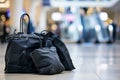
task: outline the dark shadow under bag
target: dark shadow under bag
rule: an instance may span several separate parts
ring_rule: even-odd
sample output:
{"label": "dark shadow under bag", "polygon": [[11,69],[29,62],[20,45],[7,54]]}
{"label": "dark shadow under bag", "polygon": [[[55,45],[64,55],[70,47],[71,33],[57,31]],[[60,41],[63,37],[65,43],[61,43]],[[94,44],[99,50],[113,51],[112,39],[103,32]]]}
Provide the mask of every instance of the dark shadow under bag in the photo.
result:
{"label": "dark shadow under bag", "polygon": [[[63,71],[64,71],[64,67],[60,61],[58,56],[57,53],[56,48],[54,46],[50,46],[50,44],[48,47],[48,45],[44,47],[38,48],[40,49],[36,49],[31,53],[31,57],[34,63],[39,74],[45,74],[49,75],[53,74],[57,74]],[[49,41],[47,41],[47,45],[48,44],[49,44]]]}
{"label": "dark shadow under bag", "polygon": [[[31,33],[27,34],[23,33],[23,25],[22,27],[23,23],[24,22],[22,22],[25,15],[28,16],[28,17],[30,21],[29,15],[25,13],[25,14],[22,15],[20,19],[20,24],[22,24],[20,27],[20,33],[19,31],[16,35],[15,33],[13,34],[9,37],[9,41],[6,52],[5,57],[5,72],[8,73],[30,73],[37,72],[35,67],[30,56],[30,54],[34,49],[39,48],[40,43],[39,41],[39,37],[34,34],[29,34]],[[28,30],[30,26],[28,22]]]}

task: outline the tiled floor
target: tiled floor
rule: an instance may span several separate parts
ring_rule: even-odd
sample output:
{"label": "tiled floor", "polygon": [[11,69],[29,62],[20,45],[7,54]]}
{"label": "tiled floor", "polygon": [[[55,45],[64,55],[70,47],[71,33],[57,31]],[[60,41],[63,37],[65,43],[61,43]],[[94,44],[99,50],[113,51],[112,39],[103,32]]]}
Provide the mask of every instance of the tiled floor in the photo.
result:
{"label": "tiled floor", "polygon": [[45,75],[27,74],[4,74],[4,58],[6,46],[6,44],[2,45],[0,43],[0,80],[120,80],[120,45],[118,44],[85,44],[67,44],[67,46],[69,50],[71,57],[76,68],[75,70],[71,71],[64,71],[63,73],[55,75]]}

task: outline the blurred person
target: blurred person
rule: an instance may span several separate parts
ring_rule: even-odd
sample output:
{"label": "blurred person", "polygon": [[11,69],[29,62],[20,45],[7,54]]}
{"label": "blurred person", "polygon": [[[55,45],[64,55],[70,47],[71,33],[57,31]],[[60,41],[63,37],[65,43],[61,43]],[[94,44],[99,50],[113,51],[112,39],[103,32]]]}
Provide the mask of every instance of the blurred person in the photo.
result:
{"label": "blurred person", "polygon": [[30,21],[30,30],[29,31],[27,30],[28,33],[34,33],[35,31],[35,25],[34,27],[32,21]]}
{"label": "blurred person", "polygon": [[116,38],[116,34],[117,24],[115,24],[114,21],[111,25],[113,26],[113,42],[115,42]]}
{"label": "blurred person", "polygon": [[0,19],[0,42],[2,43],[4,32],[4,21],[3,23],[2,19]]}
{"label": "blurred person", "polygon": [[[88,38],[86,32],[87,34],[87,30],[85,30],[85,24],[84,20],[85,22],[85,17],[87,13],[87,8],[80,8],[80,22],[81,20],[80,24],[81,23],[83,27],[82,37],[85,42],[87,39]],[[81,36],[80,36],[78,41],[76,42],[79,43],[84,42],[81,40]]]}
{"label": "blurred person", "polygon": [[117,24],[109,18],[109,20],[108,18],[105,22],[106,27],[107,25],[107,30],[108,34],[110,37],[110,41],[107,43],[111,42],[109,43],[114,42],[115,42],[117,34]]}
{"label": "blurred person", "polygon": [[60,37],[61,37],[60,34],[60,28],[58,23],[54,24],[52,24],[50,28],[50,31],[56,34]]}
{"label": "blurred person", "polygon": [[5,28],[5,37],[9,37],[7,36],[9,35],[11,31],[10,22],[8,18],[5,22],[4,26]]}
{"label": "blurred person", "polygon": [[6,42],[6,38],[9,34],[10,33],[9,20],[4,21],[0,20],[0,33],[1,43],[5,43]]}
{"label": "blurred person", "polygon": [[[24,26],[23,27],[23,31],[26,33],[31,33],[35,32],[35,26],[34,28],[33,24],[31,20],[29,21],[27,17],[24,17],[23,22]],[[29,25],[29,29],[28,27]]]}
{"label": "blurred person", "polygon": [[[112,42],[115,42],[116,38],[116,34],[117,30],[116,31],[117,27],[117,24],[113,22],[110,24],[113,28],[112,35],[111,34]],[[109,30],[109,34],[110,36],[110,32]]]}

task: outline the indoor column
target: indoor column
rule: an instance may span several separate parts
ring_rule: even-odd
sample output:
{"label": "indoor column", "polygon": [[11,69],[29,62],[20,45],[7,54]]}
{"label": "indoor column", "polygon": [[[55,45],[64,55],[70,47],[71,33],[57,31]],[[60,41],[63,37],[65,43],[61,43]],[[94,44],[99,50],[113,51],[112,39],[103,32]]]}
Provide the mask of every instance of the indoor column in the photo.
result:
{"label": "indoor column", "polygon": [[10,0],[10,20],[11,26],[14,31],[15,28],[18,32],[20,28],[20,17],[22,13],[23,9],[23,0]]}

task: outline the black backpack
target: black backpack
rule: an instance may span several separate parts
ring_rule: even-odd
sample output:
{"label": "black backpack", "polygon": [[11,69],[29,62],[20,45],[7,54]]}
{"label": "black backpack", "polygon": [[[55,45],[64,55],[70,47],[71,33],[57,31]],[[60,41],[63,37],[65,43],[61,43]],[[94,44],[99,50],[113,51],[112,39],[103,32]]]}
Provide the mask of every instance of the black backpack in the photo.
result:
{"label": "black backpack", "polygon": [[41,47],[39,49],[35,49],[30,55],[32,59],[39,74],[45,74],[49,75],[53,74],[57,74],[63,71],[64,71],[64,67],[61,62],[57,54],[56,48],[52,45],[52,42],[49,38],[44,45],[45,45],[44,48],[41,44]]}
{"label": "black backpack", "polygon": [[28,16],[29,20],[28,26],[28,30],[30,27],[30,18],[28,14],[26,13],[22,15],[20,19],[20,33],[19,31],[16,35],[15,33],[10,36],[9,35],[9,40],[5,56],[5,72],[8,73],[29,73],[33,72],[31,73],[37,72],[32,60],[30,56],[30,53],[37,48],[39,48],[40,44],[40,37],[34,34],[29,33],[29,30],[28,33],[27,34],[23,33],[23,19],[25,15]]}
{"label": "black backpack", "polygon": [[[6,50],[5,59],[5,72],[8,73],[32,73],[49,74],[53,74],[62,72],[64,69],[65,67],[65,70],[73,70],[74,68],[73,64],[68,51],[64,43],[60,40],[58,36],[51,32],[44,31],[40,34],[37,33],[35,34],[30,33],[30,18],[28,14],[26,13],[22,15],[20,19],[20,32],[12,34],[8,39],[9,39],[8,45]],[[40,59],[41,61],[43,60],[35,56],[31,53],[36,53],[34,54],[40,56],[49,56],[48,59],[51,57],[52,57],[52,50],[54,54],[54,58],[50,58],[56,63],[54,65],[53,63],[48,61],[48,63],[50,63],[56,68],[51,68],[51,66],[48,66],[49,68],[46,68],[44,65],[43,69],[39,68],[39,63],[39,61],[33,60],[35,59],[39,60]],[[41,41],[43,45],[42,44],[43,48],[48,40],[49,42],[49,38],[51,40],[54,47],[54,49],[45,49],[44,51],[48,50],[49,51],[48,53],[50,54],[46,55],[44,53],[44,52],[40,54],[39,53],[40,50],[43,50],[38,48],[40,48]],[[23,31],[23,19],[25,15],[28,16],[29,20],[28,26],[28,30],[26,34]],[[53,69],[53,71],[49,73],[50,68]],[[47,32],[45,35],[44,32]],[[59,58],[57,57],[58,55],[59,57]],[[56,60],[53,59],[56,58]],[[37,62],[38,62],[38,64],[36,64]],[[57,49],[57,54],[56,52]],[[46,57],[41,57],[44,58]],[[43,70],[46,69],[48,70]],[[60,58],[60,62],[59,60]],[[45,63],[44,61],[43,63]],[[41,71],[42,70],[44,71]]]}

